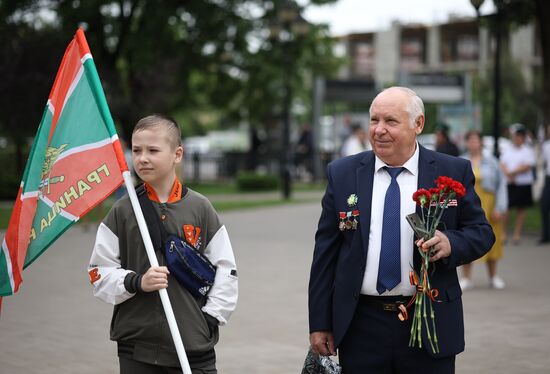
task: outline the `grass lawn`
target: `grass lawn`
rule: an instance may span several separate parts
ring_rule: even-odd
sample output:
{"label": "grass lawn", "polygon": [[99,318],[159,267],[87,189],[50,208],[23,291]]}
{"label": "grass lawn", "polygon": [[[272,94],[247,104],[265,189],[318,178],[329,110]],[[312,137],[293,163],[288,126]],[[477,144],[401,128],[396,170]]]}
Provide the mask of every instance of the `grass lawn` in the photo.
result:
{"label": "grass lawn", "polygon": [[[235,210],[300,203],[309,202],[313,201],[310,199],[293,199],[285,201],[278,198],[272,198],[249,200],[245,199],[241,200],[237,199],[229,201],[215,201],[213,204],[217,211],[221,212]],[[207,196],[217,194],[232,194],[230,195],[240,194],[236,189],[235,185],[230,183],[222,184],[203,184],[195,186],[191,185],[190,187]],[[528,210],[524,229],[524,233],[538,235],[540,231],[540,216],[538,204]],[[113,199],[108,199],[95,208],[82,219],[82,222],[98,222],[107,214],[113,202]],[[7,204],[5,207],[0,207],[0,229],[7,228],[11,212],[12,206]],[[324,185],[295,184],[292,188],[297,191],[318,190],[322,190]],[[511,233],[513,228],[515,212],[511,212],[509,219],[508,232]]]}

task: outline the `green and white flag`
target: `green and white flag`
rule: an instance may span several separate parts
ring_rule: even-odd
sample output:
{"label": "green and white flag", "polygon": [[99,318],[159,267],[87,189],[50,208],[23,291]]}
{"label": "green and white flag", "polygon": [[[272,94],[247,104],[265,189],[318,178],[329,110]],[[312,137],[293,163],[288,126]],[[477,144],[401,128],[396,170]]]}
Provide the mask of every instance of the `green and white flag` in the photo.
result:
{"label": "green and white flag", "polygon": [[83,31],[78,29],[74,38],[66,49],[52,89],[28,159],[5,237],[2,242],[0,254],[0,296],[11,295],[17,291],[22,280],[22,270],[40,256],[55,240],[84,215],[118,188],[123,181],[122,173],[128,170],[99,78]]}

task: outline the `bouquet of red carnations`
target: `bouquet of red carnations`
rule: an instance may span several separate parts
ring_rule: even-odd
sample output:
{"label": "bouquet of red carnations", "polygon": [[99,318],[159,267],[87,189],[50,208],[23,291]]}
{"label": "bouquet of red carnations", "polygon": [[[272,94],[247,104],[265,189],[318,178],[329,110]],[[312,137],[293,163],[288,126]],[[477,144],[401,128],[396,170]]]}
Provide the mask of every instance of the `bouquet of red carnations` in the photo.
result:
{"label": "bouquet of red carnations", "polygon": [[[410,283],[416,287],[416,292],[407,306],[401,305],[399,317],[402,321],[408,319],[407,308],[414,304],[414,313],[410,335],[409,346],[422,348],[422,325],[424,324],[428,341],[432,352],[437,353],[439,349],[435,323],[434,303],[439,293],[437,289],[432,289],[429,277],[430,259],[432,255],[433,248],[425,249],[417,247],[421,258],[420,274],[413,269],[410,273]],[[445,176],[440,176],[435,181],[437,188],[419,189],[413,195],[413,199],[421,208],[421,215],[416,224],[411,224],[418,237],[426,241],[434,237],[444,211],[448,206],[457,206],[457,200],[465,195],[466,190],[461,183]],[[434,262],[431,271],[436,271]]]}

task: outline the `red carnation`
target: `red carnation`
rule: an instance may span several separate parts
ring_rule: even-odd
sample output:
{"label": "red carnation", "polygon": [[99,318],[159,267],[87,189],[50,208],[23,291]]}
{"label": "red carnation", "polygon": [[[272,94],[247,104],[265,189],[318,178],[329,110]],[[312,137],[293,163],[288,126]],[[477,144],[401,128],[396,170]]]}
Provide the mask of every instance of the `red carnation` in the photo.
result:
{"label": "red carnation", "polygon": [[451,186],[451,190],[456,194],[456,199],[464,197],[466,192],[465,188],[460,182],[456,181],[453,180],[453,182]]}
{"label": "red carnation", "polygon": [[431,196],[431,200],[434,201],[440,200],[439,199],[439,195],[441,191],[441,189],[439,188],[431,188],[430,187],[429,192]]}
{"label": "red carnation", "polygon": [[444,176],[439,176],[435,181],[438,187],[443,189],[446,190],[450,189],[454,181],[452,178]]}
{"label": "red carnation", "polygon": [[413,199],[418,205],[422,207],[426,205],[427,202],[431,200],[431,192],[425,189],[420,189],[413,193]]}

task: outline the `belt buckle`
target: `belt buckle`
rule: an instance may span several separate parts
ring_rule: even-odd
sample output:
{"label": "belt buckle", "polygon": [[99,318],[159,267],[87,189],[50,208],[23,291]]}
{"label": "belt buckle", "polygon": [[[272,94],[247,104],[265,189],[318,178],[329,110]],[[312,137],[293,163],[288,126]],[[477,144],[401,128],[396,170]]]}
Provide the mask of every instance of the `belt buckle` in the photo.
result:
{"label": "belt buckle", "polygon": [[397,304],[395,303],[383,303],[382,306],[384,311],[394,312],[398,310]]}

